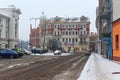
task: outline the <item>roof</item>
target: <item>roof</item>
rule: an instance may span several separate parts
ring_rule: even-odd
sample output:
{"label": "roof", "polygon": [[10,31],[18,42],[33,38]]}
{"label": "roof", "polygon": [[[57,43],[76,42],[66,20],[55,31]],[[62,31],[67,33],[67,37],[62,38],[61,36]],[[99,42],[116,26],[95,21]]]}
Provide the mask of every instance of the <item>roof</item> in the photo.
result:
{"label": "roof", "polygon": [[9,19],[11,18],[2,14],[0,14],[0,18],[5,18]]}

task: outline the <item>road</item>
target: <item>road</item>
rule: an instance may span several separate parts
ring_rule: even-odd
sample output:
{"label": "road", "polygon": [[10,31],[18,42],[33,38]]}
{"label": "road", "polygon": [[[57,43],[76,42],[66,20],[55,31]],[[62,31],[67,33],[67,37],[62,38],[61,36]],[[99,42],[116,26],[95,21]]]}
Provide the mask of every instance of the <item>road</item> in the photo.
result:
{"label": "road", "polygon": [[[0,65],[5,64],[4,66],[0,68],[0,80],[77,80],[78,76],[79,78],[80,73],[82,70],[86,62],[89,57],[90,56],[87,56],[83,54],[73,54],[75,55],[63,56],[41,56],[37,57],[39,56],[32,57],[34,56],[25,57],[18,59],[2,60],[1,59]],[[14,65],[15,64],[20,64],[21,62],[22,66],[18,65],[12,66],[11,68],[10,64]],[[25,64],[25,63],[29,63],[30,64]],[[4,67],[8,66],[7,67],[7,68]]]}

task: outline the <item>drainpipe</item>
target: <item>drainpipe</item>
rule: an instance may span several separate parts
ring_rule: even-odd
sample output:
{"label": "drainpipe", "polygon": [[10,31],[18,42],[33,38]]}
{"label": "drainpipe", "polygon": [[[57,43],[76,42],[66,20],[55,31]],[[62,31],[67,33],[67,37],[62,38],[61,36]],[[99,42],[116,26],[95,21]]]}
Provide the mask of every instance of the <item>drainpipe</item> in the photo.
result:
{"label": "drainpipe", "polygon": [[10,19],[8,19],[8,48],[10,48],[10,47],[9,43],[10,45],[9,34],[10,23]]}

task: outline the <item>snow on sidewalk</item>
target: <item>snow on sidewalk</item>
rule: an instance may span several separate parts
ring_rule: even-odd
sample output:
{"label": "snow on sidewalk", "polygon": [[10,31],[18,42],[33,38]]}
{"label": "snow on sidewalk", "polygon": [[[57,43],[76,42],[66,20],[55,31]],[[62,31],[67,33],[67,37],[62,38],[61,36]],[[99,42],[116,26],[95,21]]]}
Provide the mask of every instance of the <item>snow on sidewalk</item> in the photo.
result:
{"label": "snow on sidewalk", "polygon": [[85,66],[80,76],[77,80],[120,80],[120,74],[111,74],[115,72],[120,72],[120,64],[118,64],[107,59],[106,59],[99,55],[94,53],[92,53]]}

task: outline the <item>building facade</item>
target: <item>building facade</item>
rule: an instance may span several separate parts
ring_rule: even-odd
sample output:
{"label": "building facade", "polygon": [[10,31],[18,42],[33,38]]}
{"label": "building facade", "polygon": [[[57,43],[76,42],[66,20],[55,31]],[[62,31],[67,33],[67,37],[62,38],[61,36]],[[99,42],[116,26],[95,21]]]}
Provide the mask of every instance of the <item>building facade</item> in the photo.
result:
{"label": "building facade", "polygon": [[70,18],[65,19],[67,18],[62,18],[57,16],[56,18],[55,16],[55,18],[43,21],[43,25],[41,22],[42,25],[40,26],[41,28],[40,32],[41,40],[40,39],[42,46],[43,44],[43,47],[47,48],[47,43],[49,40],[50,39],[56,39],[59,43],[60,46],[61,44],[62,49],[66,51],[67,52],[71,50],[73,50],[77,52],[82,51],[86,51],[88,48],[89,37],[90,27],[90,22],[88,18],[84,16],[83,16],[79,18],[74,18],[70,19]]}
{"label": "building facade", "polygon": [[18,35],[19,31],[19,16],[21,13],[20,9],[18,9],[13,5],[11,5],[7,8],[0,8],[0,48],[16,48],[18,46],[19,40],[19,33]]}
{"label": "building facade", "polygon": [[[112,39],[112,19],[113,21],[112,11],[113,7],[112,9],[112,0],[99,0],[98,3],[99,1],[99,6],[97,8],[97,12],[96,10],[97,14],[96,22],[96,26],[98,33],[98,53],[101,54],[105,55],[105,57],[112,57],[112,43],[110,42]],[[111,43],[111,46],[106,44],[109,42]],[[109,48],[111,49],[106,49]]]}
{"label": "building facade", "polygon": [[39,38],[40,40],[39,35],[39,27],[35,28],[32,28],[32,24],[30,27],[30,45],[31,47],[40,48],[40,45],[39,42],[40,44],[39,40],[40,42]]}
{"label": "building facade", "polygon": [[118,0],[113,0],[113,20],[112,31],[112,35],[113,45],[112,43],[113,49],[113,60],[120,61],[120,12],[119,8],[120,6],[120,1]]}
{"label": "building facade", "polygon": [[113,42],[112,47],[113,45],[113,60],[120,61],[120,17],[119,19],[113,22],[113,32],[112,36],[113,38],[112,37]]}
{"label": "building facade", "polygon": [[89,36],[89,48],[91,52],[96,52],[97,53],[98,46],[97,45],[97,34],[93,32],[91,32]]}

